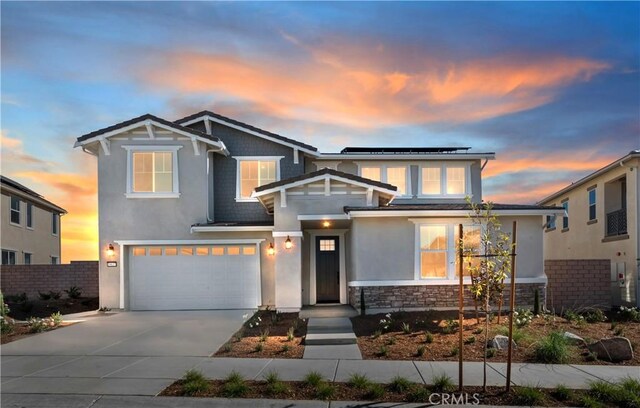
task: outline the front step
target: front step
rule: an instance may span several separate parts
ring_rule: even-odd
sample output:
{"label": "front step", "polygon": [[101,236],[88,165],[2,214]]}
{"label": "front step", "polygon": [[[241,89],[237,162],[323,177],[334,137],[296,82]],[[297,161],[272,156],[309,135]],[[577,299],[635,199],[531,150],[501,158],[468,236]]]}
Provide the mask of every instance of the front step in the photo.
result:
{"label": "front step", "polygon": [[305,345],[338,345],[355,344],[357,343],[355,334],[353,332],[345,333],[337,333],[307,333],[305,340]]}

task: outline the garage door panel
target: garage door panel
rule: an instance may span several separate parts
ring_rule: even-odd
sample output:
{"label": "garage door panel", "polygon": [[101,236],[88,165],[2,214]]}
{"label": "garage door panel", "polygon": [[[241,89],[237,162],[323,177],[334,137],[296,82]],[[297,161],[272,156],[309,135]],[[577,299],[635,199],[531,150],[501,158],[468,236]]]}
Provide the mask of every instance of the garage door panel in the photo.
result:
{"label": "garage door panel", "polygon": [[135,310],[223,309],[242,308],[255,308],[259,302],[259,259],[254,246],[231,245],[227,246],[222,245],[204,249],[200,247],[171,247],[169,251],[162,251],[162,256],[149,256],[149,248],[144,251],[134,247],[130,252],[129,284],[130,292],[130,309]]}

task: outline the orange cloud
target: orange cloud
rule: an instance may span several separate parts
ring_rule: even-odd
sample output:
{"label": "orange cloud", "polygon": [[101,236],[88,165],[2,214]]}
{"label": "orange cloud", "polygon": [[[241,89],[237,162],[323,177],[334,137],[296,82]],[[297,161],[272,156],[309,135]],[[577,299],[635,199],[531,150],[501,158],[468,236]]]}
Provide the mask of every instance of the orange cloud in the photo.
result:
{"label": "orange cloud", "polygon": [[504,185],[501,186],[501,193],[487,195],[483,196],[483,201],[491,201],[495,203],[524,203],[529,204],[534,203],[567,186],[568,182],[550,182],[548,183],[542,183],[535,187],[528,186],[524,187],[518,184]]}
{"label": "orange cloud", "polygon": [[361,127],[366,127],[446,121],[463,122],[484,119],[533,108],[553,100],[561,86],[587,80],[609,68],[606,63],[589,59],[553,56],[533,58],[519,56],[501,57],[446,65],[441,62],[424,61],[423,68],[413,73],[383,68],[384,49],[375,49],[368,60],[346,61],[328,51],[308,48],[291,39],[292,44],[303,48],[311,57],[309,61],[290,66],[280,61],[260,61],[229,56],[187,51],[171,52],[151,61],[141,68],[138,75],[147,86],[173,89],[181,92],[209,94],[214,93],[255,105],[271,115],[286,119],[304,120]]}

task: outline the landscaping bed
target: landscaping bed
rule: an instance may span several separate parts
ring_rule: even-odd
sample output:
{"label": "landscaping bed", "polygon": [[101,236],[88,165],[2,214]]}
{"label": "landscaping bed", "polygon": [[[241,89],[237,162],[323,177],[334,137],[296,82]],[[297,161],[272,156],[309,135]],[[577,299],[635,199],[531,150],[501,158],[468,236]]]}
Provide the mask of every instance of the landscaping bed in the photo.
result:
{"label": "landscaping bed", "polygon": [[485,393],[481,387],[466,387],[459,393],[449,377],[443,376],[434,379],[434,384],[427,386],[413,383],[403,377],[397,377],[387,384],[373,383],[365,375],[355,374],[346,382],[329,382],[316,372],[309,372],[302,381],[282,381],[276,372],[267,373],[262,381],[248,381],[236,372],[230,373],[225,380],[208,380],[199,372],[191,370],[182,379],[175,382],[164,390],[159,396],[215,397],[228,398],[310,400],[355,401],[396,402],[411,402],[433,404],[483,404],[493,406],[508,405],[567,406],[630,407],[640,405],[640,381],[628,379],[616,384],[601,382],[592,383],[589,390],[570,390],[563,386],[559,386],[554,389],[543,389],[532,387],[515,387],[508,393],[501,387],[489,387]]}
{"label": "landscaping bed", "polygon": [[[400,312],[352,317],[352,321],[358,344],[364,359],[405,360],[458,361],[458,337],[457,312],[445,311],[424,311],[422,312]],[[578,313],[566,313],[567,318],[549,314],[531,318],[530,322],[517,329],[514,323],[514,339],[517,344],[513,351],[513,362],[549,362],[540,360],[536,350],[541,342],[554,332],[570,332],[583,338],[588,344],[604,338],[623,336],[629,339],[635,352],[633,359],[614,363],[621,365],[640,365],[640,322],[616,321],[621,316],[615,312],[605,314],[606,320],[590,323]],[[483,357],[484,324],[485,319],[481,317],[479,325],[474,313],[466,313],[463,323],[465,343],[463,349],[464,361],[482,361]],[[595,359],[585,345],[577,345],[567,344],[567,352],[563,363],[584,364],[615,364]],[[499,326],[495,315],[490,326],[489,340],[496,334],[507,334],[508,320],[503,314]],[[506,362],[507,351],[494,349],[488,354],[490,362]]]}
{"label": "landscaping bed", "polygon": [[298,317],[298,313],[278,313],[268,310],[262,310],[257,312],[246,321],[242,326],[215,354],[216,357],[272,358],[302,358],[304,351],[303,339],[306,334],[307,326],[307,321]]}
{"label": "landscaping bed", "polygon": [[99,298],[95,297],[81,297],[76,299],[66,298],[42,300],[43,299],[30,299],[18,296],[6,296],[5,302],[11,310],[9,314],[10,317],[17,320],[26,320],[31,317],[38,317],[42,318],[50,316],[53,313],[69,314],[97,310],[99,307]]}
{"label": "landscaping bed", "polygon": [[[35,335],[42,332],[34,331],[31,326],[27,324],[15,324],[11,326],[11,331],[5,333],[3,332],[0,336],[0,344],[4,344],[12,342],[17,340]],[[75,324],[75,323],[63,322],[57,326],[48,328],[42,331],[49,331],[68,326]]]}

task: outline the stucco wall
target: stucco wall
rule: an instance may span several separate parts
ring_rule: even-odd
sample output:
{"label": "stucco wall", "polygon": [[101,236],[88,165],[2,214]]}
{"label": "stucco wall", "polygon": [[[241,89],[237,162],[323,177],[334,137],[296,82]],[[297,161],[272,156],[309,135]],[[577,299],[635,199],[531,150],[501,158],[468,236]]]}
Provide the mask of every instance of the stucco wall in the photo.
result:
{"label": "stucco wall", "polygon": [[3,193],[0,197],[0,221],[1,225],[0,238],[0,246],[2,249],[11,250],[16,252],[16,264],[24,264],[24,252],[32,254],[31,264],[51,264],[51,256],[57,256],[60,263],[61,251],[60,238],[63,217],[59,217],[58,227],[59,230],[57,235],[52,235],[52,212],[39,207],[33,206],[33,229],[26,228],[26,214],[27,208],[26,199],[21,197],[21,224],[18,226],[10,223],[10,196]]}

